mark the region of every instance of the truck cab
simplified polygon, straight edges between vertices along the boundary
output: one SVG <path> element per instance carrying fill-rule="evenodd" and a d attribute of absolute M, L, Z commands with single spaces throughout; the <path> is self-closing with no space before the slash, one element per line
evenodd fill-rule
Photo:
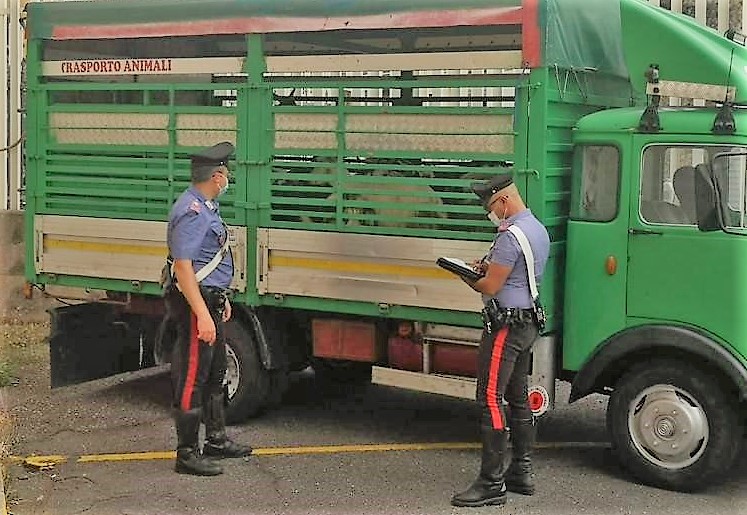
<path fill-rule="evenodd" d="M 573 380 L 572 401 L 592 392 L 612 392 L 608 417 L 614 445 L 641 475 L 682 488 L 695 480 L 691 471 L 701 469 L 694 465 L 707 451 L 712 460 L 734 460 L 733 448 L 741 440 L 747 364 L 747 325 L 743 318 L 745 274 L 743 264 L 747 255 L 745 224 L 745 171 L 747 115 L 738 110 L 733 114 L 734 130 L 722 135 L 712 129 L 722 113 L 716 108 L 676 108 L 658 110 L 660 131 L 640 131 L 644 110 L 636 108 L 602 111 L 579 121 L 574 136 L 575 156 L 568 244 L 563 359 L 566 368 L 579 371 Z M 722 437 L 725 441 L 719 455 L 713 448 Z"/>

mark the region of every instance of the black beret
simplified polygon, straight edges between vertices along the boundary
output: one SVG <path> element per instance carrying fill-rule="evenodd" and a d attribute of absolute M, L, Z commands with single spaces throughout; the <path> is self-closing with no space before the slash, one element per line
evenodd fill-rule
<path fill-rule="evenodd" d="M 205 181 L 209 179 L 216 168 L 220 166 L 227 166 L 229 158 L 235 151 L 234 145 L 229 142 L 222 142 L 210 147 L 206 148 L 191 156 L 191 176 L 193 181 L 198 182 Z"/>
<path fill-rule="evenodd" d="M 472 191 L 479 197 L 483 205 L 486 205 L 492 196 L 498 192 L 513 184 L 513 176 L 510 174 L 501 174 L 495 176 L 488 181 L 476 182 L 472 183 L 471 186 Z"/>

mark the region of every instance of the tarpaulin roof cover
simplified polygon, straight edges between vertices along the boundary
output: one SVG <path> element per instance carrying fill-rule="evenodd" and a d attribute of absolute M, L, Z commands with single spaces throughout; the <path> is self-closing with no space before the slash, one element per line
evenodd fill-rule
<path fill-rule="evenodd" d="M 620 0 L 545 0 L 546 8 L 541 23 L 544 28 L 545 44 L 542 63 L 563 68 L 585 68 L 594 69 L 622 77 L 629 77 L 623 50 L 623 41 Z"/>
<path fill-rule="evenodd" d="M 32 37 L 52 37 L 55 27 L 67 26 L 114 25 L 200 22 L 204 21 L 246 17 L 284 17 L 307 18 L 354 17 L 406 12 L 481 9 L 520 8 L 523 0 L 297 0 L 91 0 L 70 2 L 31 3 L 28 8 L 32 21 Z"/>
<path fill-rule="evenodd" d="M 526 14 L 532 13 L 535 19 L 516 18 L 543 28 L 547 51 L 545 62 L 578 67 L 593 67 L 624 74 L 621 46 L 621 33 L 619 0 L 411 0 L 261 0 L 92 0 L 76 2 L 33 3 L 29 5 L 31 35 L 35 38 L 85 38 L 96 26 L 129 27 L 125 33 L 130 37 L 138 32 L 136 26 L 142 26 L 143 35 L 166 35 L 177 26 L 200 24 L 200 30 L 207 31 L 206 22 L 236 19 L 273 19 L 298 20 L 296 28 L 291 24 L 289 30 L 323 30 L 335 25 L 327 22 L 331 18 L 354 18 L 385 15 L 380 21 L 382 28 L 386 27 L 387 15 L 410 13 L 411 26 L 438 26 L 444 20 L 433 14 L 444 11 L 481 12 L 520 11 L 523 7 Z M 491 22 L 489 17 L 465 16 L 460 24 L 459 16 L 451 16 L 449 23 L 466 25 Z M 260 31 L 265 24 L 253 24 L 242 27 Z M 303 18 L 319 20 L 317 25 L 302 22 Z M 235 29 L 240 30 L 242 24 L 234 24 Z M 116 31 L 111 31 L 109 37 L 116 37 Z M 160 31 L 152 32 L 160 24 Z M 218 23 L 212 25 L 217 31 Z M 221 31 L 230 30 L 224 26 Z"/>
<path fill-rule="evenodd" d="M 741 73 L 729 74 L 729 70 L 743 70 L 747 62 L 747 50 L 682 15 L 672 13 L 641 0 L 236 0 L 91 0 L 87 1 L 29 3 L 29 27 L 32 38 L 77 39 L 152 37 L 175 35 L 311 31 L 365 28 L 400 28 L 511 24 L 523 24 L 524 59 L 529 65 L 594 70 L 631 80 L 639 93 L 643 85 L 643 75 L 649 63 L 661 64 L 663 79 L 722 84 L 731 76 L 733 85 L 742 80 Z"/>
<path fill-rule="evenodd" d="M 353 16 L 405 11 L 444 10 L 471 8 L 521 7 L 522 0 L 411 0 L 404 2 L 400 0 L 84 0 L 64 2 L 31 2 L 28 9 L 41 10 L 57 18 L 62 24 L 97 23 L 142 23 L 164 21 L 182 21 L 241 16 L 286 16 L 317 17 L 342 15 Z"/>

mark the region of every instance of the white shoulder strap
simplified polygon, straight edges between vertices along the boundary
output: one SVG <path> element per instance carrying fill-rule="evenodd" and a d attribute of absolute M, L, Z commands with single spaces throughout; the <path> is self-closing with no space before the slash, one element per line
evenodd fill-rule
<path fill-rule="evenodd" d="M 534 262 L 534 256 L 528 239 L 523 231 L 517 225 L 512 225 L 507 228 L 516 238 L 524 254 L 528 275 L 530 290 L 533 300 L 535 300 L 539 297 L 539 293 L 536 281 Z"/>
<path fill-rule="evenodd" d="M 200 283 L 206 278 L 216 269 L 223 259 L 223 258 L 228 250 L 230 237 L 226 232 L 226 240 L 224 244 L 221 248 L 211 260 L 195 274 L 197 282 Z"/>
<path fill-rule="evenodd" d="M 206 278 L 215 270 L 222 261 L 227 252 L 228 252 L 230 240 L 230 236 L 226 227 L 226 240 L 224 244 L 212 259 L 212 260 L 195 273 L 195 276 L 198 284 L 202 282 Z M 174 276 L 174 266 L 172 263 L 171 272 L 172 276 Z M 181 288 L 177 282 L 176 286 L 181 292 Z"/>

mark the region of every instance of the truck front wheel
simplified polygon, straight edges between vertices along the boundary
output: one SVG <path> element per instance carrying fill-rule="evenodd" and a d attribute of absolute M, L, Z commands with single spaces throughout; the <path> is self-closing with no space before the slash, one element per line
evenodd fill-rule
<path fill-rule="evenodd" d="M 238 423 L 256 415 L 269 404 L 270 396 L 270 377 L 268 371 L 264 369 L 258 354 L 257 346 L 251 333 L 241 322 L 238 318 L 232 318 L 225 326 L 225 339 L 227 358 L 227 366 L 225 384 L 228 396 L 228 404 L 226 408 L 226 421 L 230 424 Z"/>
<path fill-rule="evenodd" d="M 663 488 L 681 491 L 694 491 L 713 483 L 730 469 L 739 453 L 742 437 L 737 410 L 717 382 L 708 375 L 685 362 L 670 360 L 659 360 L 643 364 L 628 371 L 618 382 L 611 396 L 608 408 L 608 424 L 611 434 L 613 449 L 624 467 L 644 483 Z"/>

